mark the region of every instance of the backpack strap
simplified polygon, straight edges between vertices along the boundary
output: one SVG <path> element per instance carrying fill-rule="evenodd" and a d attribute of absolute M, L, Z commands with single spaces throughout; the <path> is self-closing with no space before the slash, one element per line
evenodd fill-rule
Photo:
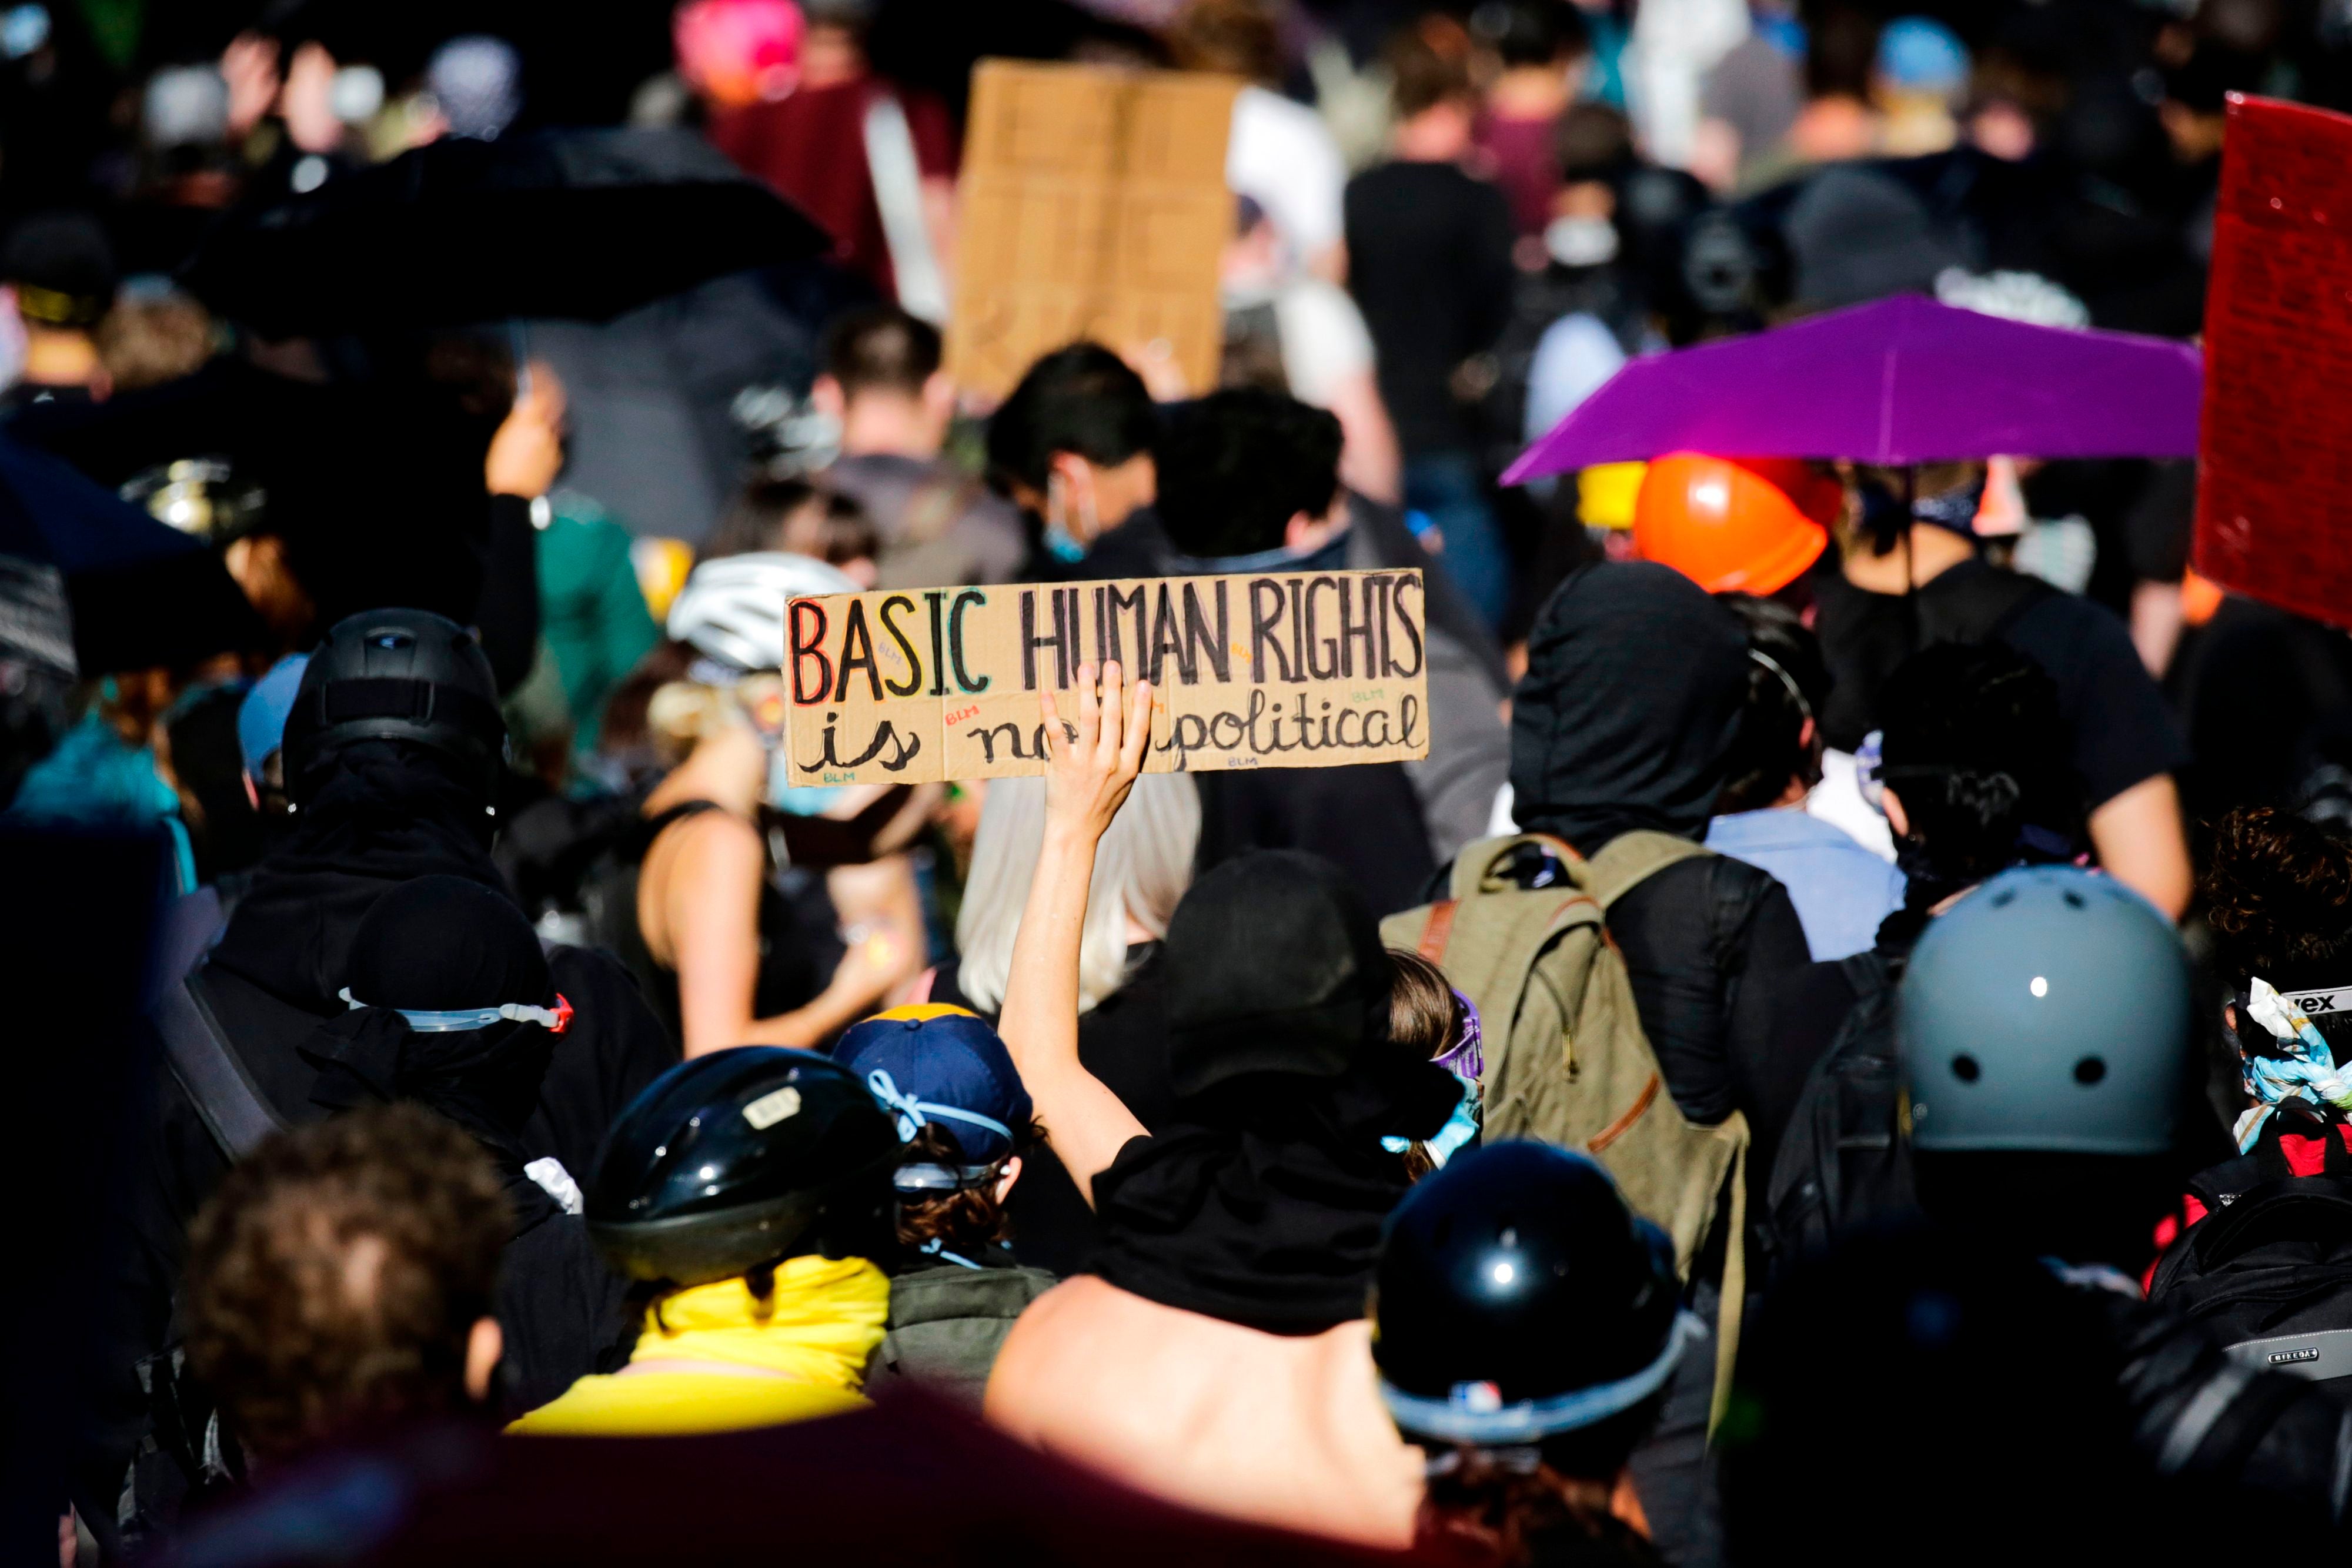
<path fill-rule="evenodd" d="M 165 914 L 158 955 L 162 988 L 152 1014 L 171 1070 L 226 1158 L 233 1163 L 285 1124 L 249 1077 L 196 985 L 203 962 L 226 928 L 218 900 L 210 889 L 201 889 L 178 902 Z"/>
<path fill-rule="evenodd" d="M 1416 946 L 1418 954 L 1432 964 L 1442 965 L 1460 900 L 1449 898 L 1433 904 Z"/>
<path fill-rule="evenodd" d="M 1634 830 L 1613 838 L 1586 862 L 1591 867 L 1586 888 L 1606 909 L 1654 873 L 1680 862 L 1714 853 L 1700 843 L 1676 835 L 1648 830 Z"/>
<path fill-rule="evenodd" d="M 1707 1427 L 1710 1444 L 1727 1409 L 1736 1369 L 1747 1291 L 1748 1210 L 1747 1175 L 1751 1136 L 1743 1113 L 1735 1110 L 1718 1128 L 1734 1141 L 1734 1155 L 1727 1176 L 1729 1198 L 1726 1252 L 1717 1313 L 1716 1369 Z"/>
<path fill-rule="evenodd" d="M 1565 843 L 1539 835 L 1507 835 L 1466 845 L 1453 864 L 1449 896 L 1428 906 L 1412 945 L 1433 962 L 1445 963 L 1464 993 L 1475 997 L 1517 997 L 1522 981 L 1541 953 L 1572 925 L 1600 921 L 1600 904 L 1580 884 L 1583 863 Z M 1525 843 L 1540 843 L 1559 856 L 1570 873 L 1559 883 L 1538 889 L 1521 889 L 1503 870 L 1513 850 Z M 1498 1030 L 1508 1027 L 1506 1019 L 1495 1018 L 1488 1026 Z"/>
<path fill-rule="evenodd" d="M 1873 996 L 1890 976 L 1886 957 L 1874 947 L 1849 955 L 1837 960 L 1842 975 L 1854 992 L 1858 1001 Z"/>

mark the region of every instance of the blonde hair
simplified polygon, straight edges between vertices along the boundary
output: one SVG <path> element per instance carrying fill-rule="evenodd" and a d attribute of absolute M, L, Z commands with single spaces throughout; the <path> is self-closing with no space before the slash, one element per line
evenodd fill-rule
<path fill-rule="evenodd" d="M 682 763 L 701 741 L 729 726 L 742 723 L 730 691 L 688 679 L 666 683 L 653 692 L 646 709 L 646 727 L 654 750 L 664 767 L 673 768 Z"/>
<path fill-rule="evenodd" d="M 782 680 L 772 672 L 756 671 L 728 685 L 715 685 L 691 677 L 667 682 L 653 691 L 647 702 L 645 721 L 648 739 L 663 765 L 673 768 L 682 763 L 701 742 L 734 726 L 761 727 L 758 716 L 764 707 L 776 709 L 772 721 L 781 724 Z"/>
<path fill-rule="evenodd" d="M 1155 773 L 1139 779 L 1101 841 L 1084 923 L 1079 968 L 1079 1010 L 1089 1010 L 1118 989 L 1125 977 L 1128 917 L 1156 937 L 1164 936 L 1170 917 L 1190 883 L 1202 821 L 1197 790 L 1188 776 Z M 1001 1009 L 1021 915 L 1041 852 L 1045 816 L 1045 779 L 1024 776 L 989 781 L 956 935 L 961 958 L 957 985 L 977 1009 L 992 1014 Z"/>

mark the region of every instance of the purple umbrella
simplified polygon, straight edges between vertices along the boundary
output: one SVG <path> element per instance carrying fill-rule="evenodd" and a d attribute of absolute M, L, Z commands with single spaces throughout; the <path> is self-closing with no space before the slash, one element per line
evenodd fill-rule
<path fill-rule="evenodd" d="M 2024 324 L 1906 295 L 1811 318 L 1773 330 L 1633 361 L 1513 463 L 1502 480 L 1508 485 L 1597 465 L 1693 451 L 1732 456 L 1839 458 L 1891 466 L 2005 455 L 2058 458 L 2194 456 L 2198 444 L 2202 356 L 2191 345 L 2153 337 Z"/>

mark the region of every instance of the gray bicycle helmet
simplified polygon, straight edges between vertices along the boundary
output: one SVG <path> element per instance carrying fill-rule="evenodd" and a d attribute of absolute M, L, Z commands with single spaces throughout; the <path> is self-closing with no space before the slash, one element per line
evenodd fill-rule
<path fill-rule="evenodd" d="M 2146 901 L 2113 879 L 2067 866 L 2014 869 L 1990 879 L 1929 925 L 1910 959 L 1900 988 L 1897 1035 L 1914 1146 L 1922 1151 L 2026 1151 L 2125 1155 L 2160 1155 L 2172 1147 L 2179 1105 L 2189 1069 L 2190 1004 L 2187 956 L 2171 925 Z"/>

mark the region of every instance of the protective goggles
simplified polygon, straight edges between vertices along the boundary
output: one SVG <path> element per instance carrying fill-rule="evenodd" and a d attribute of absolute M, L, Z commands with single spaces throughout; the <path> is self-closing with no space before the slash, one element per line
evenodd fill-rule
<path fill-rule="evenodd" d="M 483 1029 L 504 1020 L 535 1023 L 560 1036 L 567 1030 L 574 1013 L 572 1005 L 559 992 L 554 1009 L 510 1003 L 492 1008 L 452 1009 L 394 1009 L 418 1033 L 453 1032 Z M 370 1006 L 354 998 L 347 987 L 337 993 L 352 1010 Z"/>

